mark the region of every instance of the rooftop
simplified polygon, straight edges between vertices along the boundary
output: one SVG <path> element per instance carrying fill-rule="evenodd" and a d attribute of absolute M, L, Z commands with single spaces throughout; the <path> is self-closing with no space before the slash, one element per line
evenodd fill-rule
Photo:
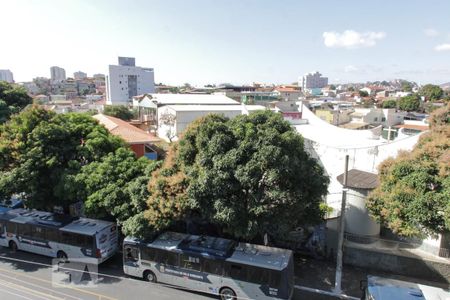
<path fill-rule="evenodd" d="M 176 105 L 197 104 L 226 105 L 235 105 L 240 103 L 221 94 L 148 94 L 146 95 L 140 95 L 133 98 L 140 101 L 142 101 L 147 98 L 154 102 L 159 106 L 164 105 Z"/>
<path fill-rule="evenodd" d="M 364 189 L 372 189 L 376 188 L 379 184 L 378 180 L 378 176 L 375 174 L 355 169 L 352 169 L 348 171 L 347 180 L 347 187 L 353 188 Z M 337 175 L 337 179 L 343 186 L 344 182 L 344 173 L 338 176 Z"/>
<path fill-rule="evenodd" d="M 212 112 L 219 111 L 240 111 L 245 110 L 249 111 L 260 110 L 265 110 L 265 107 L 261 105 L 242 105 L 238 104 L 240 105 L 170 105 L 166 106 L 176 111 L 208 111 Z"/>
<path fill-rule="evenodd" d="M 147 133 L 144 131 L 134 126 L 129 123 L 118 118 L 113 117 L 101 114 L 96 115 L 92 116 L 99 121 L 99 123 L 106 127 L 111 134 L 121 137 L 123 139 L 129 144 L 152 143 L 161 141 L 160 139 Z"/>

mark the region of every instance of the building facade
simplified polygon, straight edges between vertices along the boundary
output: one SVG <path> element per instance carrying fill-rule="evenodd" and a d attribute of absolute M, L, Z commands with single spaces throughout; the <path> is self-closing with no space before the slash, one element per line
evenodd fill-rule
<path fill-rule="evenodd" d="M 66 74 L 65 69 L 56 66 L 52 66 L 50 69 L 51 77 L 51 81 L 62 81 L 66 79 Z"/>
<path fill-rule="evenodd" d="M 5 81 L 11 83 L 15 82 L 14 81 L 13 78 L 13 74 L 10 70 L 6 69 L 7 70 L 0 70 L 0 81 Z"/>
<path fill-rule="evenodd" d="M 74 72 L 74 74 L 73 75 L 75 80 L 79 80 L 86 79 L 87 77 L 87 73 L 81 72 L 83 71 L 77 71 L 79 72 Z"/>
<path fill-rule="evenodd" d="M 323 88 L 328 85 L 328 78 L 326 77 L 322 77 L 322 74 L 316 71 L 315 73 L 308 73 L 304 75 L 301 79 L 299 83 L 299 86 L 301 86 L 303 91 L 305 91 L 311 89 L 319 88 Z"/>
<path fill-rule="evenodd" d="M 119 65 L 109 65 L 108 75 L 106 77 L 106 97 L 108 105 L 125 105 L 129 103 L 134 96 L 149 93 L 154 93 L 155 89 L 154 78 L 154 72 L 153 68 L 144 68 L 135 66 L 135 59 L 127 57 L 119 57 Z"/>

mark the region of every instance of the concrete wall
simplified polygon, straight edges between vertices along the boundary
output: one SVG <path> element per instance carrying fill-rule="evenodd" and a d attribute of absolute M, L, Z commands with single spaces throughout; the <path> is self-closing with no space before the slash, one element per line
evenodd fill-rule
<path fill-rule="evenodd" d="M 349 247 L 345 247 L 344 252 L 344 263 L 353 266 L 376 270 L 407 276 L 412 276 L 425 279 L 431 281 L 443 282 L 450 283 L 450 263 L 441 262 L 423 259 L 422 257 L 412 257 L 396 255 L 386 252 L 376 251 L 372 251 L 364 249 Z"/>

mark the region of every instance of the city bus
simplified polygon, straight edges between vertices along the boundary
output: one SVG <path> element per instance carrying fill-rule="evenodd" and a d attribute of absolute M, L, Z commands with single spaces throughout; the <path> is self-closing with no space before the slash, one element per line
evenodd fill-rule
<path fill-rule="evenodd" d="M 0 246 L 9 247 L 14 251 L 19 250 L 30 252 L 51 257 L 56 257 L 62 259 L 81 259 L 88 263 L 99 264 L 106 260 L 116 253 L 118 249 L 118 238 L 117 227 L 114 223 L 105 221 L 85 218 L 79 218 L 47 212 L 23 209 L 13 209 L 0 214 Z"/>
<path fill-rule="evenodd" d="M 131 276 L 139 277 L 151 282 L 159 282 L 191 290 L 218 295 L 224 300 L 239 299 L 289 299 L 293 296 L 294 284 L 293 252 L 289 250 L 237 242 L 221 238 L 191 235 L 172 232 L 165 232 L 149 242 L 129 237 L 125 238 L 123 248 L 124 273 Z"/>

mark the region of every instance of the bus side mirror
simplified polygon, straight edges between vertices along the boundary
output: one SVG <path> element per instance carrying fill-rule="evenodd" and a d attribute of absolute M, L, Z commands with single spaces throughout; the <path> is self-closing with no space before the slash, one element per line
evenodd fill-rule
<path fill-rule="evenodd" d="M 360 283 L 360 289 L 361 291 L 365 291 L 367 287 L 367 280 L 361 280 Z"/>

